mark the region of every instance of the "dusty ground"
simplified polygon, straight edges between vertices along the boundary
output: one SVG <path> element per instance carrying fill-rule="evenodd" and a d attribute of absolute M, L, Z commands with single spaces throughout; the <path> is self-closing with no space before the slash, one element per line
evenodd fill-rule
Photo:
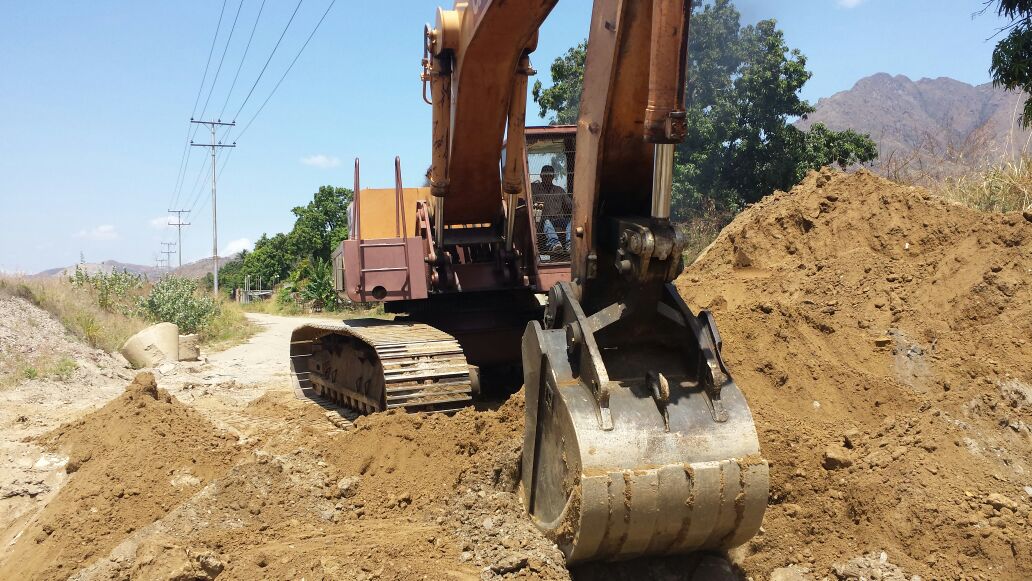
<path fill-rule="evenodd" d="M 736 554 L 746 571 L 761 578 L 793 562 L 817 576 L 857 577 L 863 569 L 844 565 L 856 555 L 882 553 L 905 574 L 937 579 L 1032 579 L 1032 226 L 1022 214 L 984 214 L 944 202 L 922 190 L 898 186 L 867 173 L 849 174 L 813 174 L 792 192 L 775 194 L 741 214 L 677 283 L 690 305 L 713 309 L 723 335 L 725 356 L 750 402 L 759 430 L 761 449 L 772 465 L 772 490 L 763 533 Z"/>
<path fill-rule="evenodd" d="M 1032 579 L 1032 376 L 1032 223 L 1019 215 L 981 215 L 870 175 L 815 174 L 792 193 L 773 196 L 742 214 L 677 283 L 690 305 L 715 311 L 724 339 L 724 354 L 752 405 L 764 454 L 772 465 L 771 499 L 761 534 L 731 555 L 742 576 L 757 579 Z M 465 411 L 453 417 L 386 414 L 350 421 L 333 409 L 294 399 L 285 364 L 289 332 L 300 320 L 257 314 L 264 330 L 247 344 L 209 356 L 205 362 L 166 366 L 137 378 L 116 359 L 81 347 L 26 304 L 0 300 L 0 346 L 6 355 L 17 349 L 68 351 L 82 365 L 68 381 L 31 380 L 0 392 L 3 462 L 0 477 L 0 578 L 85 579 L 469 579 L 503 577 L 570 579 L 559 554 L 523 517 L 514 489 L 522 428 L 522 402 L 519 394 L 496 411 Z M 653 559 L 624 565 L 587 567 L 571 573 L 577 579 L 686 579 L 697 562 L 686 559 Z"/>

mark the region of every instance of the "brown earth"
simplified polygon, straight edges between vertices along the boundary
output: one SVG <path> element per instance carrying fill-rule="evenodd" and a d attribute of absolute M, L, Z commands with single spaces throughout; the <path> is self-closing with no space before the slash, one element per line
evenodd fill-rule
<path fill-rule="evenodd" d="M 765 457 L 772 463 L 771 498 L 762 533 L 730 555 L 744 577 L 767 578 L 1032 579 L 1032 349 L 1031 224 L 1019 215 L 980 214 L 864 173 L 815 173 L 791 193 L 775 194 L 743 213 L 677 283 L 690 305 L 714 310 L 724 338 L 723 354 L 751 403 Z M 39 508 L 0 536 L 17 540 L 0 549 L 0 578 L 85 579 L 465 579 L 509 577 L 548 579 L 687 579 L 695 562 L 690 559 L 652 559 L 566 571 L 560 553 L 525 518 L 515 490 L 522 433 L 522 397 L 517 395 L 496 411 L 465 410 L 452 417 L 391 413 L 359 418 L 351 430 L 335 412 L 294 398 L 272 352 L 286 352 L 289 324 L 267 317 L 270 331 L 195 368 L 167 369 L 158 390 L 145 375 L 103 408 L 36 440 L 56 454 L 68 456 L 67 476 Z"/>
<path fill-rule="evenodd" d="M 1032 224 L 1019 214 L 984 214 L 944 202 L 923 190 L 900 186 L 865 172 L 845 174 L 826 171 L 812 174 L 790 193 L 777 193 L 742 213 L 678 282 L 678 287 L 690 305 L 713 310 L 722 332 L 725 357 L 747 396 L 757 422 L 762 450 L 772 465 L 771 497 L 762 533 L 736 554 L 747 572 L 763 579 L 775 568 L 797 563 L 822 577 L 853 556 L 880 550 L 907 572 L 927 578 L 1032 579 L 1032 477 Z"/>

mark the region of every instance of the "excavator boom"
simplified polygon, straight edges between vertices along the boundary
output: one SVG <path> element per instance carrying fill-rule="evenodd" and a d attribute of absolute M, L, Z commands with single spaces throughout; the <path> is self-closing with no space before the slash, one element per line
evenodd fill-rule
<path fill-rule="evenodd" d="M 522 470 L 522 496 L 533 521 L 557 542 L 570 562 L 731 548 L 753 536 L 760 526 L 768 494 L 768 465 L 761 457 L 750 409 L 720 356 L 721 339 L 710 313 L 692 313 L 670 282 L 682 271 L 683 238 L 669 221 L 674 144 L 684 139 L 685 110 L 683 106 L 690 0 L 595 0 L 593 9 L 577 133 L 574 199 L 572 281 L 552 286 L 543 323 L 531 322 L 523 338 L 526 417 Z"/>

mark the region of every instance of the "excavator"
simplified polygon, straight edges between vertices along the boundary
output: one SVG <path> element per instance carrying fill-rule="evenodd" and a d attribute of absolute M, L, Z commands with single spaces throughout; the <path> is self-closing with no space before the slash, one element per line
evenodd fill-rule
<path fill-rule="evenodd" d="M 684 238 L 670 219 L 675 144 L 684 141 L 687 53 L 691 0 L 595 0 L 592 9 L 579 116 L 575 126 L 526 127 L 527 84 L 539 28 L 558 0 L 469 0 L 436 10 L 435 25 L 424 28 L 423 98 L 432 108 L 432 160 L 426 187 L 403 187 L 399 159 L 395 159 L 395 187 L 362 189 L 357 159 L 350 235 L 333 254 L 334 284 L 341 296 L 356 302 L 380 302 L 394 320 L 361 319 L 300 326 L 291 339 L 291 367 L 299 390 L 365 414 L 394 409 L 446 414 L 474 404 L 484 386 L 514 370 L 524 383 L 526 407 L 520 493 L 530 519 L 563 551 L 568 563 L 729 549 L 750 539 L 760 527 L 768 496 L 768 465 L 762 456 L 749 406 L 721 356 L 722 341 L 712 314 L 690 310 L 672 284 L 683 268 Z"/>

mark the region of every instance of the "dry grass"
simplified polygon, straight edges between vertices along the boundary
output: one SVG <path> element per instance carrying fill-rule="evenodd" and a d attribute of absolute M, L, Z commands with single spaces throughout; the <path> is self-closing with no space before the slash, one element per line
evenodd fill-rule
<path fill-rule="evenodd" d="M 244 342 L 258 331 L 258 326 L 246 318 L 244 309 L 237 302 L 222 300 L 219 306 L 219 314 L 204 327 L 200 332 L 202 343 L 207 346 L 210 351 L 217 351 L 222 350 Z"/>
<path fill-rule="evenodd" d="M 52 314 L 70 332 L 92 346 L 113 353 L 131 336 L 148 325 L 144 321 L 104 310 L 98 304 L 96 299 L 90 291 L 74 287 L 64 279 L 0 278 L 0 292 L 13 296 L 24 298 Z"/>
<path fill-rule="evenodd" d="M 25 299 L 49 312 L 70 332 L 92 346 L 110 352 L 116 352 L 129 337 L 153 323 L 142 318 L 128 316 L 102 308 L 93 289 L 84 286 L 76 287 L 63 278 L 0 278 L 0 292 Z M 211 351 L 221 350 L 245 341 L 257 332 L 257 327 L 247 319 L 242 309 L 235 302 L 225 301 L 220 304 L 220 313 L 201 330 L 202 343 Z M 29 362 L 28 367 L 37 371 L 50 369 L 49 365 Z"/>
<path fill-rule="evenodd" d="M 1032 158 L 1023 157 L 1014 162 L 1005 162 L 987 166 L 983 170 L 960 176 L 943 178 L 939 183 L 932 186 L 933 191 L 946 199 L 987 212 L 1032 211 Z"/>
<path fill-rule="evenodd" d="M 0 358 L 0 389 L 6 388 L 16 384 L 23 380 L 42 379 L 52 379 L 60 381 L 69 381 L 78 367 L 76 361 L 70 357 L 64 355 L 60 356 L 50 353 L 36 353 L 29 357 L 6 357 Z"/>
<path fill-rule="evenodd" d="M 686 266 L 694 262 L 697 257 L 713 242 L 723 228 L 733 220 L 735 216 L 733 212 L 717 209 L 711 204 L 707 210 L 695 213 L 684 222 L 677 226 L 686 238 L 686 244 L 683 252 L 684 262 Z"/>
<path fill-rule="evenodd" d="M 297 316 L 305 314 L 304 309 L 293 303 L 283 304 L 274 298 L 269 300 L 259 301 L 255 301 L 241 306 L 245 312 L 258 313 L 283 316 Z"/>
<path fill-rule="evenodd" d="M 992 212 L 1032 211 L 1032 136 L 1026 136 L 1018 130 L 1019 111 L 1015 108 L 1011 131 L 1003 142 L 991 142 L 988 135 L 976 133 L 962 143 L 941 143 L 931 136 L 919 136 L 913 140 L 913 148 L 904 152 L 890 152 L 878 161 L 879 172 L 890 180 L 907 185 L 921 186 L 944 198 L 981 211 Z M 948 126 L 945 134 L 953 134 Z"/>
<path fill-rule="evenodd" d="M 369 318 L 393 319 L 394 314 L 384 313 L 383 303 L 375 303 L 353 304 L 339 310 L 315 312 L 293 303 L 284 304 L 274 299 L 263 301 L 257 301 L 241 306 L 245 312 L 259 313 L 283 316 L 295 316 L 316 317 L 339 320 L 344 319 Z"/>

